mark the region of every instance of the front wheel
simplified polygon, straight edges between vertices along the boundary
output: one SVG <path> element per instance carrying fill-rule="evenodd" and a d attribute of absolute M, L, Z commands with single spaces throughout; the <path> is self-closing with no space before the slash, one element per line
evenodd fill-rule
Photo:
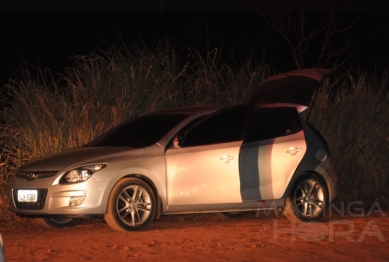
<path fill-rule="evenodd" d="M 36 218 L 36 221 L 41 225 L 48 228 L 60 228 L 71 227 L 75 226 L 78 222 L 78 220 L 77 219 L 69 218 L 64 218 L 48 217 L 45 217 L 41 218 Z"/>
<path fill-rule="evenodd" d="M 133 231 L 140 230 L 146 227 L 154 218 L 157 206 L 155 196 L 149 185 L 145 182 L 136 178 L 124 178 L 117 183 L 112 190 L 108 202 L 107 214 L 104 215 L 104 219 L 110 227 L 118 231 Z"/>
<path fill-rule="evenodd" d="M 284 211 L 285 216 L 289 219 L 293 221 L 308 221 L 317 220 L 321 218 L 324 214 L 327 201 L 328 203 L 328 196 L 326 187 L 322 181 L 319 177 L 314 175 L 304 177 L 297 182 L 293 187 L 290 196 L 286 200 Z"/>
<path fill-rule="evenodd" d="M 226 217 L 231 219 L 235 219 L 242 218 L 245 214 L 245 212 L 235 211 L 233 212 L 222 212 L 221 214 Z"/>

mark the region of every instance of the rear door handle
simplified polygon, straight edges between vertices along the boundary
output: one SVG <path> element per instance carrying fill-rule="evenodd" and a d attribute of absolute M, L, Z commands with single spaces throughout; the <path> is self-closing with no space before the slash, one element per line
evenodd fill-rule
<path fill-rule="evenodd" d="M 291 147 L 285 152 L 291 154 L 291 155 L 295 155 L 298 153 L 296 152 L 301 152 L 302 150 L 302 148 L 297 148 L 294 146 Z"/>
<path fill-rule="evenodd" d="M 229 154 L 223 154 L 220 158 L 220 160 L 224 162 L 224 163 L 228 163 L 229 161 L 234 160 L 234 156 L 230 156 Z"/>

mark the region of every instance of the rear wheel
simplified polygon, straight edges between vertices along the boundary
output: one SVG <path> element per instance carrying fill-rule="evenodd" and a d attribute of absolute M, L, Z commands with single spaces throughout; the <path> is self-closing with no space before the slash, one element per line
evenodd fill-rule
<path fill-rule="evenodd" d="M 103 217 L 109 226 L 118 231 L 131 231 L 140 230 L 146 227 L 154 218 L 157 207 L 155 195 L 149 185 L 145 182 L 136 178 L 124 178 L 117 183 L 112 190 L 108 202 L 107 214 Z"/>
<path fill-rule="evenodd" d="M 63 218 L 49 217 L 45 217 L 43 218 L 36 218 L 36 220 L 37 222 L 45 227 L 50 228 L 60 228 L 71 227 L 75 226 L 78 222 L 78 220 L 77 219 L 69 218 Z"/>
<path fill-rule="evenodd" d="M 284 213 L 287 218 L 293 221 L 306 221 L 317 220 L 321 218 L 324 214 L 327 201 L 328 203 L 328 196 L 326 187 L 322 181 L 319 177 L 314 175 L 304 177 L 297 182 L 293 187 L 289 198 L 287 198 L 284 209 Z"/>

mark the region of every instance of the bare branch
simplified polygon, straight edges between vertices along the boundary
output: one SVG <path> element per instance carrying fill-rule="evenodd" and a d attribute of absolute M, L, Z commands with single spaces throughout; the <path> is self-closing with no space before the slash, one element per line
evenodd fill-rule
<path fill-rule="evenodd" d="M 336 67 L 342 64 L 352 56 L 343 55 L 353 46 L 344 39 L 345 43 L 338 48 L 334 47 L 334 39 L 338 37 L 345 32 L 352 29 L 359 18 L 355 19 L 345 25 L 342 19 L 337 19 L 336 13 L 330 13 L 324 17 L 321 13 L 322 18 L 320 22 L 314 21 L 318 14 L 300 13 L 298 14 L 282 13 L 270 14 L 261 14 L 266 23 L 282 37 L 290 48 L 292 57 L 297 68 L 304 68 L 307 64 L 318 66 L 327 66 Z M 316 55 L 313 58 L 312 54 Z"/>

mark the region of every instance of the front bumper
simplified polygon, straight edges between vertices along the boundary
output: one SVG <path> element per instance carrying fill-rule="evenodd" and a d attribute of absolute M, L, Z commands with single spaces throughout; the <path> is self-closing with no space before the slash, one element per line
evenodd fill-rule
<path fill-rule="evenodd" d="M 34 216 L 51 215 L 96 215 L 106 213 L 106 205 L 109 194 L 106 194 L 110 182 L 103 181 L 105 182 L 98 181 L 92 177 L 86 181 L 72 184 L 57 184 L 58 179 L 54 177 L 38 179 L 31 181 L 21 178 L 13 177 L 13 181 L 8 189 L 9 209 L 13 213 L 21 215 L 30 215 Z M 36 202 L 18 202 L 18 190 L 38 190 L 38 198 Z M 74 206 L 71 206 L 70 202 L 72 198 L 85 198 L 82 204 Z"/>

